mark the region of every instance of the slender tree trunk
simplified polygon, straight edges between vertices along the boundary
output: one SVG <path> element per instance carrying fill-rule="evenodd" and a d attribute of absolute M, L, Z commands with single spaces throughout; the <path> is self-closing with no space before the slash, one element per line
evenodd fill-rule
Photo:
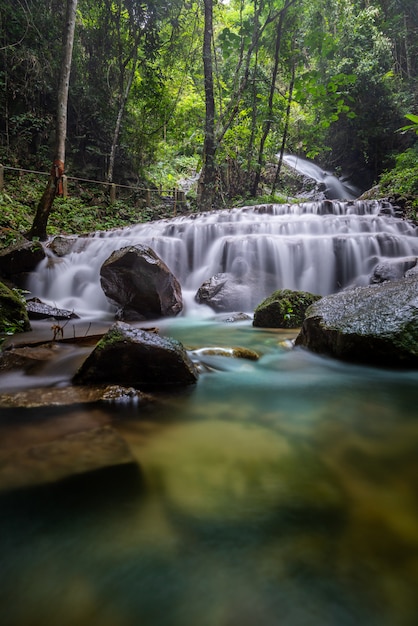
<path fill-rule="evenodd" d="M 115 163 L 116 152 L 118 145 L 119 138 L 122 120 L 128 98 L 135 74 L 137 61 L 137 54 L 136 52 L 133 61 L 132 69 L 129 75 L 128 82 L 126 86 L 124 94 L 122 96 L 118 114 L 114 131 L 113 139 L 109 159 L 109 165 L 107 175 L 107 179 L 109 183 L 113 182 L 114 163 Z"/>
<path fill-rule="evenodd" d="M 206 116 L 205 121 L 205 134 L 203 154 L 203 166 L 199 181 L 198 199 L 198 203 L 201 210 L 211 210 L 213 201 L 215 182 L 215 110 L 213 72 L 212 46 L 213 32 L 213 0 L 204 0 L 204 29 L 203 52 L 204 80 Z"/>
<path fill-rule="evenodd" d="M 280 14 L 279 20 L 277 26 L 275 48 L 274 62 L 270 86 L 268 109 L 266 121 L 265 121 L 259 147 L 257 164 L 255 170 L 255 175 L 251 192 L 252 197 L 256 197 L 260 182 L 262 166 L 264 158 L 264 147 L 273 122 L 274 104 L 274 95 L 276 87 L 276 81 L 277 77 L 283 27 L 285 13 L 289 5 L 289 0 L 286 0 L 284 7 Z"/>
<path fill-rule="evenodd" d="M 36 237 L 42 240 L 47 239 L 46 229 L 49 216 L 55 196 L 62 193 L 62 177 L 64 173 L 66 133 L 67 127 L 67 115 L 69 84 L 74 36 L 77 4 L 78 0 L 67 0 L 66 23 L 63 38 L 63 53 L 61 62 L 60 77 L 57 97 L 56 142 L 54 159 L 49 179 L 45 190 L 38 205 L 36 214 L 31 228 L 27 236 L 31 239 Z"/>
<path fill-rule="evenodd" d="M 287 138 L 289 125 L 291 106 L 293 97 L 293 93 L 295 78 L 295 64 L 293 61 L 292 66 L 292 70 L 291 81 L 289 87 L 287 107 L 286 112 L 285 125 L 283 133 L 281 147 L 279 155 L 278 165 L 276 171 L 275 176 L 272 187 L 271 193 L 274 194 L 276 189 L 280 174 L 283 161 L 283 159 Z"/>

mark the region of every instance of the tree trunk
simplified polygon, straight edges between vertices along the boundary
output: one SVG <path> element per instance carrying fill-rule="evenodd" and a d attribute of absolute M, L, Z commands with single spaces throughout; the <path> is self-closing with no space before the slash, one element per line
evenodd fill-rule
<path fill-rule="evenodd" d="M 204 29 L 203 52 L 204 80 L 206 116 L 205 121 L 205 134 L 203 154 L 203 166 L 199 181 L 198 198 L 198 205 L 201 210 L 211 210 L 214 195 L 215 181 L 215 109 L 213 75 L 212 45 L 213 31 L 213 0 L 204 0 Z"/>
<path fill-rule="evenodd" d="M 115 127 L 111 149 L 109 157 L 109 164 L 107 176 L 107 180 L 109 183 L 113 183 L 113 176 L 114 166 L 120 131 L 123 116 L 128 98 L 135 74 L 137 61 L 137 50 L 134 57 L 132 69 L 130 73 L 124 94 L 122 96 L 118 114 Z"/>
<path fill-rule="evenodd" d="M 67 125 L 67 113 L 69 84 L 74 36 L 77 4 L 78 0 L 67 0 L 66 23 L 63 39 L 63 52 L 60 71 L 60 76 L 57 99 L 58 99 L 56 126 L 56 142 L 54 159 L 49 179 L 45 190 L 38 205 L 36 214 L 31 228 L 27 236 L 31 239 L 36 237 L 42 240 L 48 239 L 46 229 L 49 216 L 55 196 L 62 193 L 62 177 L 64 173 L 66 133 Z"/>
<path fill-rule="evenodd" d="M 286 145 L 290 118 L 291 107 L 293 96 L 293 92 L 295 80 L 295 61 L 292 65 L 292 70 L 291 81 L 289 87 L 287 107 L 286 112 L 285 125 L 283 133 L 281 147 L 279 155 L 278 165 L 276 171 L 275 176 L 272 187 L 271 194 L 273 195 L 275 192 L 279 178 L 283 161 L 283 158 Z"/>
<path fill-rule="evenodd" d="M 274 62 L 270 86 L 267 118 L 265 122 L 259 147 L 257 165 L 256 164 L 255 175 L 251 195 L 256 198 L 260 181 L 262 166 L 264 158 L 264 147 L 273 121 L 274 95 L 276 88 L 276 83 L 280 53 L 283 26 L 285 13 L 289 5 L 289 0 L 286 0 L 283 10 L 281 11 L 277 27 L 276 36 Z"/>

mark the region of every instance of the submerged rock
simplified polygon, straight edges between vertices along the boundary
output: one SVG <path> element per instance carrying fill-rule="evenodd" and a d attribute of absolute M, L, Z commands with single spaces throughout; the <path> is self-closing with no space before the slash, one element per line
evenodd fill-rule
<path fill-rule="evenodd" d="M 15 409 L 30 409 L 44 407 L 68 407 L 81 404 L 113 403 L 122 402 L 147 403 L 153 401 L 152 397 L 133 388 L 129 388 L 113 385 L 103 386 L 75 387 L 71 386 L 62 388 L 27 389 L 13 393 L 0 393 L 0 408 Z"/>
<path fill-rule="evenodd" d="M 418 277 L 416 274 L 396 281 L 388 281 L 378 285 L 361 287 L 324 297 L 310 307 L 300 332 L 296 340 L 296 345 L 308 347 L 312 351 L 355 362 L 398 368 L 403 367 L 418 367 Z"/>
<path fill-rule="evenodd" d="M 111 256 L 101 265 L 100 274 L 101 286 L 107 298 L 119 306 L 117 318 L 126 321 L 139 321 L 164 316 L 175 316 L 180 313 L 183 307 L 181 287 L 178 281 L 166 265 L 150 247 L 142 244 L 132 245 L 113 252 Z"/>
<path fill-rule="evenodd" d="M 112 428 L 107 426 L 67 434 L 57 439 L 13 450 L 0 451 L 0 490 L 4 491 L 55 482 L 76 475 L 85 474 L 105 468 L 129 464 L 136 466 L 137 464 L 124 439 Z"/>
<path fill-rule="evenodd" d="M 297 328 L 301 326 L 304 319 L 307 308 L 322 297 L 308 292 L 298 291 L 294 291 L 287 289 L 275 291 L 256 308 L 254 314 L 253 326 L 267 328 Z"/>
<path fill-rule="evenodd" d="M 73 382 L 78 385 L 111 383 L 134 387 L 138 389 L 173 389 L 193 384 L 197 381 L 198 374 L 196 369 L 181 343 L 172 339 L 161 337 L 154 333 L 135 328 L 125 323 L 118 322 L 112 326 L 108 332 L 99 342 L 94 350 L 87 358 L 73 378 Z"/>

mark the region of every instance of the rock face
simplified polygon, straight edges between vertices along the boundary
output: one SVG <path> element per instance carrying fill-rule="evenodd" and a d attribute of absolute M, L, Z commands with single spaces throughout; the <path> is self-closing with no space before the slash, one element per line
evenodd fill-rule
<path fill-rule="evenodd" d="M 44 259 L 46 255 L 45 251 L 41 243 L 36 241 L 26 241 L 6 248 L 0 251 L 0 274 L 7 278 L 12 278 L 18 285 L 23 280 L 26 274 L 34 270 L 40 261 Z"/>
<path fill-rule="evenodd" d="M 0 332 L 8 332 L 9 330 L 13 332 L 23 331 L 27 331 L 31 329 L 25 305 L 17 295 L 10 289 L 0 282 Z"/>
<path fill-rule="evenodd" d="M 395 281 L 388 281 L 378 285 L 361 287 L 324 297 L 310 307 L 300 332 L 296 340 L 296 345 L 304 346 L 315 352 L 329 355 L 349 361 L 389 367 L 418 367 L 418 276 L 414 275 Z"/>
<path fill-rule="evenodd" d="M 253 326 L 269 328 L 297 328 L 301 326 L 303 322 L 307 308 L 321 297 L 308 292 L 294 291 L 286 289 L 275 291 L 256 308 L 254 314 Z"/>
<path fill-rule="evenodd" d="M 396 260 L 381 262 L 375 268 L 370 281 L 371 284 L 376 284 L 391 280 L 397 280 L 403 277 L 409 270 L 416 268 L 417 262 L 417 257 L 404 257 Z"/>
<path fill-rule="evenodd" d="M 114 252 L 103 264 L 100 271 L 101 286 L 106 296 L 120 307 L 117 313 L 117 319 L 128 321 L 137 321 L 164 316 L 176 316 L 183 308 L 181 288 L 178 281 L 165 264 L 151 248 L 142 244 L 123 248 Z"/>
<path fill-rule="evenodd" d="M 138 389 L 173 389 L 186 386 L 196 382 L 198 377 L 197 370 L 181 344 L 173 339 L 163 338 L 153 333 L 134 328 L 125 323 L 117 322 L 99 342 L 94 350 L 87 358 L 73 378 L 74 384 L 101 384 L 108 383 L 134 387 Z"/>

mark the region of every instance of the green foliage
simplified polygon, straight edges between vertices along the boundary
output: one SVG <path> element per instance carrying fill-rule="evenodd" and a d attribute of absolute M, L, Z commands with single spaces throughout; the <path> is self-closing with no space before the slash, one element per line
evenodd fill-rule
<path fill-rule="evenodd" d="M 400 130 L 403 131 L 411 130 L 415 132 L 418 136 L 418 115 L 411 114 L 407 114 L 406 116 L 405 114 L 405 118 L 411 121 L 412 123 L 401 128 Z"/>
<path fill-rule="evenodd" d="M 396 157 L 395 167 L 389 171 L 385 172 L 380 179 L 380 184 L 383 194 L 396 198 L 403 197 L 409 206 L 414 212 L 411 216 L 415 218 L 418 210 L 418 142 L 415 145 Z"/>

